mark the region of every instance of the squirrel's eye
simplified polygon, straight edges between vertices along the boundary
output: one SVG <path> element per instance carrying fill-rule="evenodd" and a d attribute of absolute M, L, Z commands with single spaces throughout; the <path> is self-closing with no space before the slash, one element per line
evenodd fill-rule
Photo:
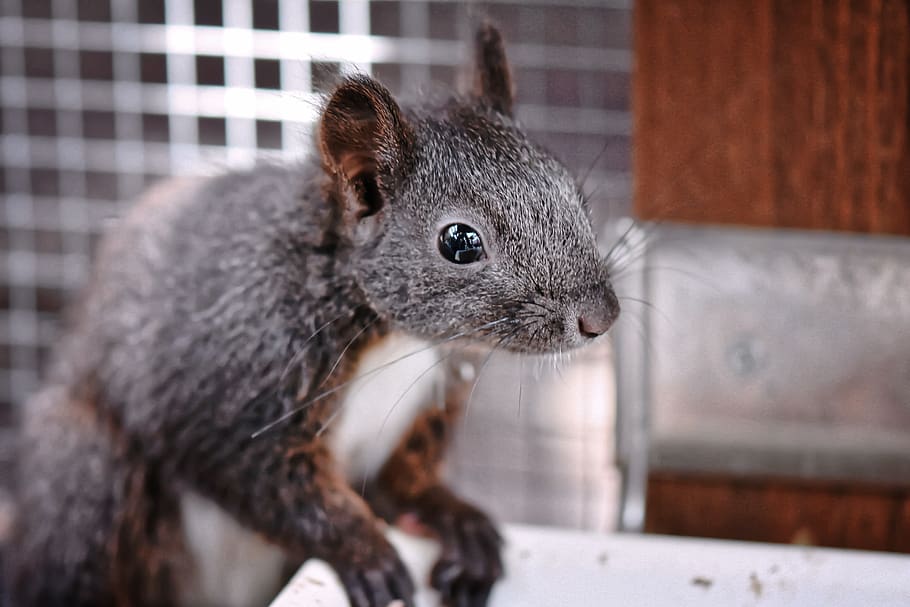
<path fill-rule="evenodd" d="M 465 264 L 475 262 L 481 259 L 485 256 L 483 245 L 480 236 L 474 228 L 465 224 L 454 223 L 447 226 L 440 233 L 438 246 L 442 256 L 452 263 Z"/>

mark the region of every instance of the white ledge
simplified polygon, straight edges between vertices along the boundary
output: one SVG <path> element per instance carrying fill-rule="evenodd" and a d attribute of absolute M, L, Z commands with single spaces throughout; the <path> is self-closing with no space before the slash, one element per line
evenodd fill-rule
<path fill-rule="evenodd" d="M 489 607 L 613 606 L 617 607 L 756 606 L 842 607 L 861 605 L 894 607 L 910 605 L 910 556 L 881 553 L 646 535 L 606 535 L 513 525 L 505 527 L 507 577 L 495 587 Z M 325 564 L 314 560 L 306 563 L 273 603 L 271 607 L 347 607 L 348 603 L 334 572 Z M 437 596 L 423 584 L 438 550 L 432 541 L 412 538 L 394 530 L 388 534 L 421 587 L 417 599 L 418 607 L 437 607 Z"/>

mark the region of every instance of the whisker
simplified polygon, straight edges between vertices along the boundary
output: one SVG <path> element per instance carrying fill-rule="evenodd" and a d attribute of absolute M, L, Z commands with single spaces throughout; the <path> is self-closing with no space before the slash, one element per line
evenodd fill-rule
<path fill-rule="evenodd" d="M 512 320 L 511 318 L 501 318 L 472 329 L 460 332 L 401 356 L 378 367 L 350 379 L 303 402 L 262 427 L 250 436 L 254 439 L 317 402 L 341 390 L 350 384 L 363 378 L 379 372 L 388 366 L 430 349 L 496 326 Z"/>
<path fill-rule="evenodd" d="M 608 148 L 610 140 L 606 137 L 604 144 L 591 163 L 585 172 L 581 180 L 580 189 L 583 189 L 594 168 L 596 167 L 601 158 Z"/>
<path fill-rule="evenodd" d="M 631 220 L 627 228 L 611 247 L 603 258 L 603 262 L 609 266 L 612 257 L 620 245 L 626 241 L 633 229 L 637 227 L 638 222 Z"/>
<path fill-rule="evenodd" d="M 524 356 L 519 354 L 519 360 L 518 389 L 518 398 L 517 417 L 520 421 L 521 417 L 522 404 L 523 384 L 523 377 Z"/>
<path fill-rule="evenodd" d="M 553 314 L 559 314 L 556 310 L 551 307 L 536 301 L 528 300 L 519 300 L 518 303 L 521 303 L 535 306 L 547 311 Z"/>
<path fill-rule="evenodd" d="M 606 261 L 609 274 L 615 275 L 621 272 L 651 252 L 650 241 L 643 237 L 639 242 L 622 248 L 617 256 Z"/>
<path fill-rule="evenodd" d="M 377 434 L 376 441 L 380 437 L 392 414 L 395 409 L 415 385 L 428 373 L 433 369 L 452 356 L 455 352 L 455 350 L 449 352 L 444 356 L 439 358 L 426 369 L 419 374 L 406 388 L 389 409 L 384 417 Z"/>
<path fill-rule="evenodd" d="M 538 320 L 545 320 L 550 317 L 542 314 L 522 314 L 519 320 L 527 320 L 535 322 L 538 322 Z M 525 323 L 524 326 L 530 326 L 530 323 Z"/>
<path fill-rule="evenodd" d="M 562 373 L 561 367 L 560 365 L 562 353 L 561 351 L 552 354 L 553 369 L 556 374 L 563 385 L 568 385 Z"/>
<path fill-rule="evenodd" d="M 643 314 L 642 310 L 627 309 L 623 312 L 626 312 L 643 323 L 644 322 L 643 318 Z M 616 321 L 619 322 L 619 320 Z"/>
<path fill-rule="evenodd" d="M 382 432 L 394 410 L 407 394 L 419 381 L 424 376 L 435 367 L 455 353 L 455 349 L 433 363 L 416 377 L 393 404 L 385 416 L 381 424 L 377 435 L 377 439 L 381 436 Z M 343 402 L 332 414 L 323 426 L 317 431 L 316 436 L 320 436 L 327 430 L 329 426 L 339 415 L 343 409 Z M 388 365 L 383 367 L 388 370 Z"/>
<path fill-rule="evenodd" d="M 300 346 L 287 364 L 279 377 L 278 382 L 279 386 L 283 385 L 289 371 L 301 361 L 308 345 L 317 335 L 329 326 L 347 315 L 351 312 L 347 311 L 342 313 L 318 327 Z M 353 310 L 355 311 L 362 306 L 358 306 Z"/>
<path fill-rule="evenodd" d="M 530 336 L 530 342 L 536 344 L 539 336 L 541 332 L 544 328 L 543 324 L 537 324 L 537 325 L 532 332 Z"/>
<path fill-rule="evenodd" d="M 491 359 L 492 356 L 505 340 L 514 337 L 520 329 L 521 327 L 518 328 L 498 341 L 490 350 L 490 351 L 485 358 L 475 378 L 473 385 L 466 403 L 462 423 L 462 427 L 466 426 L 468 416 L 476 389 L 480 382 L 481 376 L 485 368 Z"/>
<path fill-rule="evenodd" d="M 638 240 L 634 242 L 627 242 L 627 246 L 618 248 L 617 254 L 622 256 L 609 260 L 604 257 L 604 261 L 608 263 L 611 273 L 626 270 L 622 266 L 630 265 L 648 253 L 650 249 L 649 245 L 655 240 L 658 229 L 664 226 L 664 222 L 660 220 L 647 222 L 641 229 L 641 234 Z M 677 249 L 687 254 L 694 259 L 700 254 L 683 245 L 692 241 L 692 237 L 685 235 L 675 237 L 669 237 L 662 235 L 659 240 L 660 247 L 665 247 L 671 244 Z M 640 225 L 644 222 L 636 222 Z"/>
<path fill-rule="evenodd" d="M 637 317 L 634 314 L 625 316 L 636 323 L 633 327 L 639 335 L 642 340 L 642 343 L 647 347 L 650 354 L 653 355 L 657 353 L 651 341 L 646 332 L 644 323 L 641 318 Z"/>
<path fill-rule="evenodd" d="M 643 231 L 638 241 L 623 248 L 620 252 L 620 256 L 608 261 L 607 262 L 609 272 L 614 276 L 619 274 L 647 255 L 651 250 L 651 243 L 655 236 L 658 223 L 652 223 Z M 670 240 L 662 240 L 661 243 L 666 244 Z"/>
<path fill-rule="evenodd" d="M 722 290 L 715 284 L 709 281 L 707 277 L 685 269 L 662 265 L 647 265 L 639 269 L 641 272 L 666 271 L 671 271 L 676 272 L 688 278 L 697 280 L 702 285 L 718 293 Z M 631 270 L 627 268 L 613 278 L 619 278 L 626 275 Z"/>
<path fill-rule="evenodd" d="M 352 337 L 343 349 L 323 380 L 319 385 L 320 388 L 323 387 L 330 378 L 336 369 L 348 350 L 356 340 L 374 324 L 378 321 L 377 317 L 366 324 Z"/>
<path fill-rule="evenodd" d="M 392 414 L 404 398 L 417 383 L 428 373 L 434 368 L 455 354 L 456 351 L 461 352 L 467 345 L 458 349 L 450 351 L 445 355 L 437 360 L 424 370 L 412 381 L 388 410 L 373 440 L 374 444 L 379 440 Z M 365 494 L 367 480 L 367 476 L 365 475 L 361 484 L 361 494 L 362 498 Z M 339 406 L 339 410 L 334 413 L 332 417 L 336 417 L 342 408 Z"/>
<path fill-rule="evenodd" d="M 344 407 L 339 405 L 336 409 L 319 429 L 316 433 L 316 437 L 321 437 L 324 433 L 329 427 L 335 419 L 339 417 Z"/>
<path fill-rule="evenodd" d="M 601 180 L 591 192 L 584 194 L 586 204 L 590 205 L 592 200 L 594 200 L 596 195 L 601 191 L 606 181 Z M 608 204 L 606 216 L 608 217 L 612 217 L 614 211 L 611 199 L 607 199 L 605 202 Z"/>
<path fill-rule="evenodd" d="M 674 324 L 667 314 L 666 314 L 652 303 L 645 300 L 629 296 L 621 296 L 617 295 L 617 298 L 622 301 L 631 301 L 645 306 L 649 308 L 662 317 L 666 321 L 670 324 Z"/>
<path fill-rule="evenodd" d="M 623 263 L 631 263 L 630 259 L 633 255 L 637 256 L 648 252 L 648 245 L 653 238 L 658 228 L 662 225 L 662 221 L 652 221 L 642 226 L 642 222 L 631 220 L 630 225 L 609 251 L 604 261 L 612 271 Z M 615 259 L 612 255 L 619 255 Z M 631 231 L 637 228 L 636 232 Z"/>
<path fill-rule="evenodd" d="M 619 238 L 613 245 L 603 258 L 603 262 L 607 267 L 607 272 L 613 273 L 617 265 L 617 260 L 622 258 L 628 256 L 631 245 L 629 240 L 630 236 L 630 230 L 634 227 L 633 223 Z"/>

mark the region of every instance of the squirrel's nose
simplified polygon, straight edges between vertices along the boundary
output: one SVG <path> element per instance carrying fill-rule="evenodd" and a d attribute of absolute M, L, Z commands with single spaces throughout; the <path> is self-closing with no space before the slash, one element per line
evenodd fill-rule
<path fill-rule="evenodd" d="M 614 294 L 610 291 L 607 296 L 601 301 L 595 304 L 589 304 L 581 308 L 578 315 L 578 330 L 583 337 L 591 339 L 595 338 L 607 332 L 617 318 L 619 311 L 618 301 Z"/>
<path fill-rule="evenodd" d="M 581 314 L 578 319 L 578 325 L 579 331 L 583 337 L 589 338 L 593 339 L 605 333 L 610 327 L 612 323 L 604 313 L 590 311 Z"/>

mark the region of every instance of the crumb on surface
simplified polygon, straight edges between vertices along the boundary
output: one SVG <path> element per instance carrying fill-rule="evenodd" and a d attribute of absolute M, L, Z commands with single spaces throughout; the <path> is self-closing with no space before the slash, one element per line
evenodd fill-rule
<path fill-rule="evenodd" d="M 692 578 L 691 583 L 692 585 L 701 587 L 706 589 L 710 588 L 713 584 L 713 580 L 704 576 L 697 576 Z"/>
<path fill-rule="evenodd" d="M 763 585 L 756 573 L 752 572 L 749 579 L 750 589 L 754 595 L 758 598 L 762 597 L 763 591 Z"/>

